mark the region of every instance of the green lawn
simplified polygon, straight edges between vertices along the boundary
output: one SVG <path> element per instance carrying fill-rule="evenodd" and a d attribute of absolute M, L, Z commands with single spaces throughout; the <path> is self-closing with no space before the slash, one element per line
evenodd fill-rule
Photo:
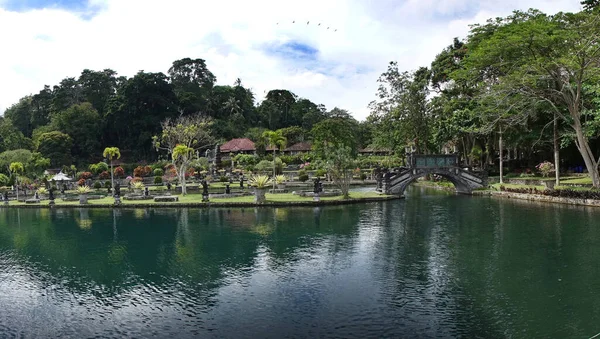
<path fill-rule="evenodd" d="M 290 193 L 274 194 L 267 193 L 266 198 L 267 202 L 308 202 L 313 201 L 313 197 L 301 197 Z M 179 195 L 179 202 L 167 203 L 158 203 L 162 205 L 166 204 L 170 205 L 185 204 L 202 204 L 202 194 L 189 194 L 185 196 Z M 254 196 L 242 196 L 244 197 L 220 198 L 215 198 L 209 200 L 213 203 L 254 203 Z M 350 199 L 380 198 L 389 196 L 379 194 L 376 192 L 350 192 Z M 121 199 L 123 205 L 153 205 L 157 203 L 152 200 L 127 200 Z M 111 196 L 106 198 L 94 200 L 88 200 L 88 205 L 114 205 L 114 200 Z M 55 206 L 75 205 L 79 205 L 79 201 L 63 201 L 59 197 L 55 201 Z M 39 204 L 26 204 L 22 202 L 10 201 L 10 206 L 21 206 L 25 205 L 30 206 Z M 321 200 L 328 201 L 342 200 L 342 196 L 336 197 L 322 197 Z M 49 205 L 49 200 L 42 200 L 39 205 Z"/>

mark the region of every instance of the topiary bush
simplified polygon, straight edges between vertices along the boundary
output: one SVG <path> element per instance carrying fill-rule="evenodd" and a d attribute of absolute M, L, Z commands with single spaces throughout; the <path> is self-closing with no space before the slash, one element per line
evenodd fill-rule
<path fill-rule="evenodd" d="M 158 176 L 162 177 L 164 174 L 164 172 L 162 168 L 155 168 L 153 171 L 154 176 Z"/>
<path fill-rule="evenodd" d="M 310 178 L 305 170 L 301 170 L 299 171 L 298 172 L 298 177 L 299 181 L 304 182 L 308 180 Z"/>
<path fill-rule="evenodd" d="M 162 176 L 155 176 L 154 179 L 154 184 L 162 184 L 163 182 Z"/>
<path fill-rule="evenodd" d="M 109 181 L 105 181 L 104 184 L 104 188 L 111 188 L 111 182 Z"/>
<path fill-rule="evenodd" d="M 101 189 L 102 187 L 102 185 L 100 181 L 95 181 L 93 185 L 93 188 L 96 189 Z"/>

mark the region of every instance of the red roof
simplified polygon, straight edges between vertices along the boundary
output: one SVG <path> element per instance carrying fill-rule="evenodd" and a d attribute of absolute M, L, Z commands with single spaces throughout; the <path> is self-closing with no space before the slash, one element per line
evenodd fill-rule
<path fill-rule="evenodd" d="M 255 144 L 250 139 L 244 138 L 236 138 L 238 139 L 233 139 L 220 146 L 220 151 L 226 153 L 230 152 L 249 151 L 255 151 Z"/>
<path fill-rule="evenodd" d="M 309 151 L 312 149 L 312 145 L 308 142 L 299 142 L 285 149 L 284 151 L 290 152 L 293 151 Z"/>

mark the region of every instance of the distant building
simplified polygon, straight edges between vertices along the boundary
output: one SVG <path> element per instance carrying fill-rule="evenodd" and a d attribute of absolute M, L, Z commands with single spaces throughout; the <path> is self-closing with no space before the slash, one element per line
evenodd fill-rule
<path fill-rule="evenodd" d="M 234 154 L 254 154 L 256 150 L 255 143 L 247 138 L 236 138 L 229 141 L 220 146 L 220 152 L 224 155 L 228 155 L 230 156 Z"/>
<path fill-rule="evenodd" d="M 311 151 L 312 147 L 311 143 L 307 142 L 300 142 L 286 148 L 283 150 L 283 154 L 292 155 L 300 154 L 305 153 Z"/>

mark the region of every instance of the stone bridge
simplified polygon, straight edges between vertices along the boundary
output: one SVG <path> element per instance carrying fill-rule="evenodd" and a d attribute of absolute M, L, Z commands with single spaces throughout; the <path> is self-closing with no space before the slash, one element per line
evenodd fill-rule
<path fill-rule="evenodd" d="M 444 155 L 418 155 L 410 154 L 407 160 L 408 167 L 400 168 L 383 174 L 378 184 L 378 190 L 386 194 L 390 194 L 403 196 L 406 189 L 412 182 L 423 176 L 436 174 L 445 178 L 454 184 L 457 193 L 466 194 L 471 194 L 473 189 L 481 188 L 487 186 L 487 173 L 483 171 L 473 171 L 459 166 L 458 155 L 454 154 Z"/>

